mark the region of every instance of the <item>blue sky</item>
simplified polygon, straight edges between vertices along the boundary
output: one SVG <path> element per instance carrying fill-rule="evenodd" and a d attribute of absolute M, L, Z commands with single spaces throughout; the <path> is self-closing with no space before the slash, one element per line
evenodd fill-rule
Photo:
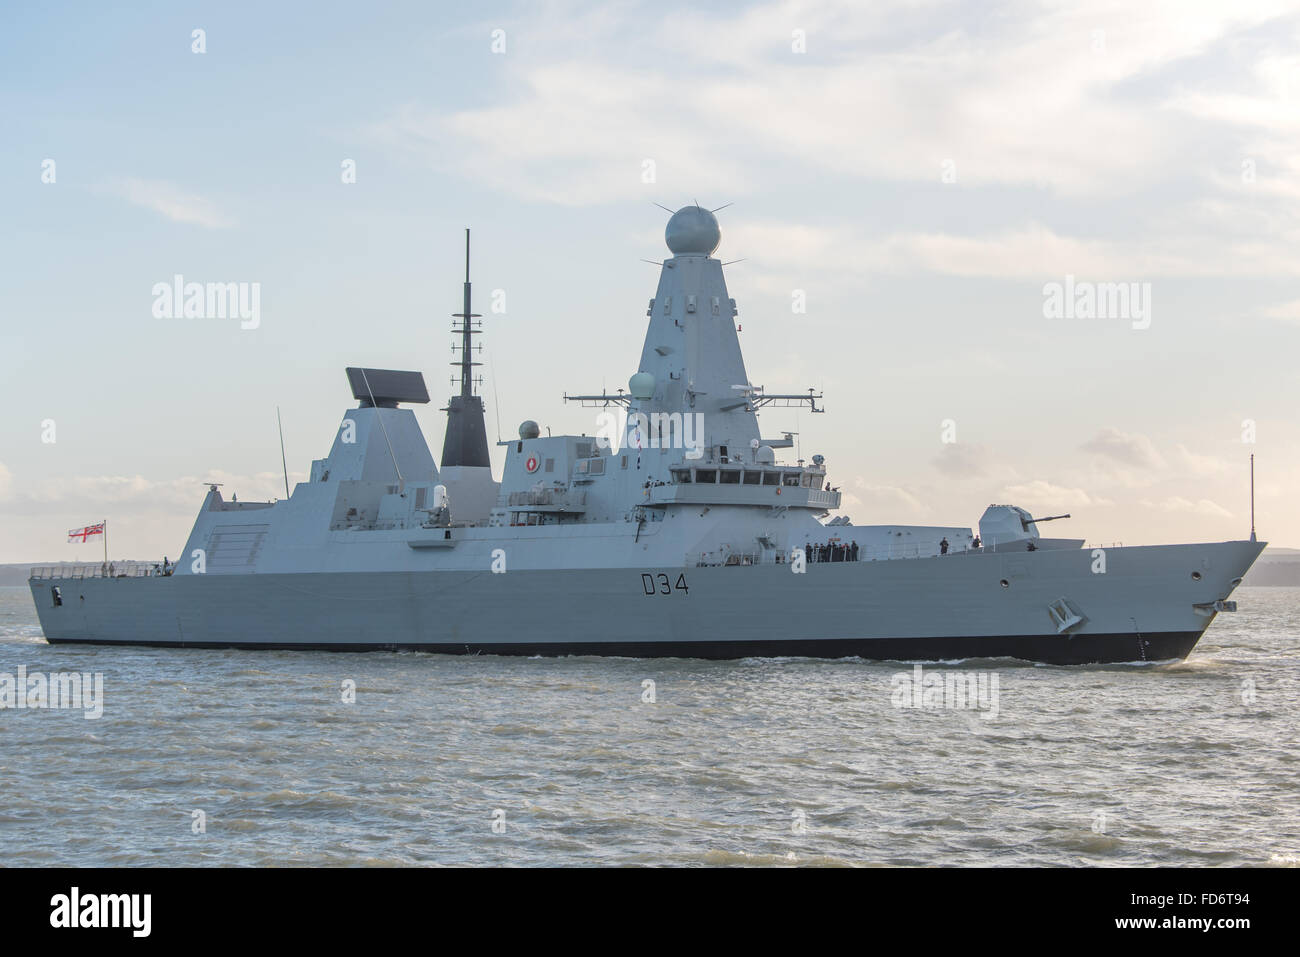
<path fill-rule="evenodd" d="M 1300 14 L 1293 4 L 831 4 L 261 4 L 43 5 L 5 11 L 0 38 L 0 238 L 4 419 L 0 429 L 0 561 L 92 557 L 95 549 L 63 544 L 65 529 L 108 516 L 120 556 L 175 553 L 211 476 L 246 498 L 274 496 L 280 483 L 275 407 L 282 407 L 291 474 L 325 452 L 348 398 L 344 365 L 423 369 L 435 397 L 449 392 L 450 313 L 458 309 L 463 227 L 474 227 L 476 304 L 503 289 L 508 311 L 486 317 L 488 432 L 510 435 L 525 417 L 558 431 L 594 432 L 593 411 L 563 406 L 560 393 L 624 386 L 640 352 L 646 300 L 653 292 L 667 206 L 736 204 L 720 213 L 731 294 L 737 298 L 750 380 L 778 391 L 825 388 L 827 415 L 764 412 L 764 432 L 798 429 L 803 453 L 823 452 L 855 522 L 973 523 L 991 500 L 1075 514 L 1070 532 L 1100 543 L 1242 538 L 1248 530 L 1247 457 L 1258 453 L 1260 535 L 1300 546 L 1296 357 L 1300 352 Z M 178 273 L 193 281 L 261 283 L 261 324 L 154 317 L 151 288 Z M 1151 284 L 1152 323 L 1043 317 L 1043 285 L 1064 279 Z M 436 457 L 443 425 L 435 403 L 419 412 Z M 943 420 L 955 421 L 957 443 L 940 442 Z M 206 53 L 192 53 L 192 30 L 205 30 Z M 805 291 L 807 314 L 791 312 L 793 291 Z M 1256 443 L 1242 442 L 1243 421 L 1255 422 Z M 340 181 L 350 158 L 357 182 Z"/>

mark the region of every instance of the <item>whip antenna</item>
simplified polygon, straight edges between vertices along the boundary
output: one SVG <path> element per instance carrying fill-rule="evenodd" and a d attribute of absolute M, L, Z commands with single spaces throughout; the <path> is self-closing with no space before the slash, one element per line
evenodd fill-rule
<path fill-rule="evenodd" d="M 277 405 L 277 423 L 279 430 L 282 458 L 282 464 L 284 472 L 284 479 L 286 494 L 286 498 L 290 497 L 289 485 L 287 475 L 287 461 L 285 455 L 285 451 L 282 422 L 281 419 L 280 409 Z"/>

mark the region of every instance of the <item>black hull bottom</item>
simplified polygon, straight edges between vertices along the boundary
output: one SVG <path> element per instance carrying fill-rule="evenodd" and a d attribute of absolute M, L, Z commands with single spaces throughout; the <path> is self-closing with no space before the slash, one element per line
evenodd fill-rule
<path fill-rule="evenodd" d="M 212 649 L 221 648 L 347 652 L 410 651 L 463 655 L 554 656 L 611 656 L 635 658 L 693 658 L 721 660 L 755 657 L 863 658 L 868 660 L 943 661 L 979 658 L 1013 658 L 1049 664 L 1097 664 L 1185 659 L 1201 636 L 1200 632 L 1135 633 L 1075 636 L 1005 636 L 849 639 L 803 639 L 636 642 L 488 643 L 320 643 L 298 642 L 106 641 L 90 639 L 46 639 L 52 644 L 90 644 Z"/>

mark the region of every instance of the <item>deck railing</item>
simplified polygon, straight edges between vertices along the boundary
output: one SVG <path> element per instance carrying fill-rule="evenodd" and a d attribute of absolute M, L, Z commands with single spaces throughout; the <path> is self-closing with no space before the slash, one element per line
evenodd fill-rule
<path fill-rule="evenodd" d="M 818 544 L 814 544 L 806 560 L 807 564 L 816 565 L 831 563 L 885 561 L 940 557 L 940 552 L 934 544 L 893 543 L 885 545 L 860 546 L 855 558 L 850 550 L 840 546 L 824 558 Z M 790 559 L 789 553 L 770 551 L 735 551 L 724 549 L 701 553 L 687 553 L 684 563 L 689 567 L 750 565 L 788 563 Z M 970 554 L 997 553 L 997 548 L 975 548 L 968 546 L 952 547 L 946 554 L 951 557 Z M 1123 542 L 1107 545 L 1089 545 L 1085 548 L 1123 548 Z M 1000 554 L 1020 554 L 1019 550 Z"/>
<path fill-rule="evenodd" d="M 776 563 L 776 553 L 766 554 L 762 551 L 744 551 L 714 550 L 716 551 L 687 553 L 684 564 L 688 567 L 741 566 Z"/>
<path fill-rule="evenodd" d="M 54 580 L 69 579 L 163 577 L 162 563 L 132 562 L 100 563 L 89 565 L 75 565 L 65 564 L 49 566 L 37 566 L 31 568 L 29 578 L 35 580 Z M 175 567 L 169 565 L 167 574 L 170 575 Z"/>
<path fill-rule="evenodd" d="M 806 564 L 817 565 L 822 564 L 898 560 L 938 557 L 939 553 L 936 547 L 907 543 L 894 544 L 865 547 L 860 546 L 855 558 L 851 549 L 841 546 L 823 558 L 818 545 L 813 545 Z M 766 564 L 789 564 L 790 553 L 771 550 L 765 551 L 744 551 L 723 549 L 706 552 L 692 552 L 685 555 L 685 563 L 688 567 L 727 566 L 746 566 Z M 965 553 L 968 549 L 954 549 L 947 554 L 954 555 Z"/>
<path fill-rule="evenodd" d="M 531 489 L 510 493 L 507 500 L 507 507 L 553 507 L 581 511 L 585 505 L 586 491 L 572 490 L 561 488 L 545 487 L 540 489 Z"/>

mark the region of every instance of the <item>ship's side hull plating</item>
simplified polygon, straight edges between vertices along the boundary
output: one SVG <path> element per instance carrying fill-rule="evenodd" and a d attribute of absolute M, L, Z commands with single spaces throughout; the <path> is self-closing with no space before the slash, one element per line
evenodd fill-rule
<path fill-rule="evenodd" d="M 1006 657 L 1061 664 L 1166 660 L 1186 657 L 1214 616 L 1206 606 L 1229 595 L 1262 546 L 1248 541 L 1112 549 L 1106 573 L 1094 573 L 1087 550 L 951 556 L 909 560 L 812 565 L 801 575 L 784 565 L 488 571 L 454 571 L 171 576 L 140 579 L 32 580 L 32 590 L 45 635 L 52 642 L 353 651 L 411 649 L 460 654 L 674 656 L 712 658 L 759 656 L 861 657 L 870 659 L 931 660 Z M 1060 634 L 1048 607 L 1063 598 L 1084 620 Z M 59 585 L 62 605 L 55 605 L 50 589 Z"/>
<path fill-rule="evenodd" d="M 419 651 L 444 654 L 549 657 L 580 655 L 649 658 L 676 657 L 727 660 L 750 657 L 864 658 L 869 660 L 954 661 L 981 658 L 1012 658 L 1059 665 L 1181 660 L 1188 655 L 1201 636 L 1201 631 L 1140 634 L 1088 635 L 1064 643 L 1058 636 L 1000 636 L 913 638 L 802 639 L 627 642 L 440 643 L 427 641 L 394 643 L 340 643 L 196 641 L 131 641 L 134 645 L 181 648 L 245 648 L 253 650 L 308 650 L 338 652 Z M 112 640 L 50 639 L 52 643 L 122 644 Z"/>

